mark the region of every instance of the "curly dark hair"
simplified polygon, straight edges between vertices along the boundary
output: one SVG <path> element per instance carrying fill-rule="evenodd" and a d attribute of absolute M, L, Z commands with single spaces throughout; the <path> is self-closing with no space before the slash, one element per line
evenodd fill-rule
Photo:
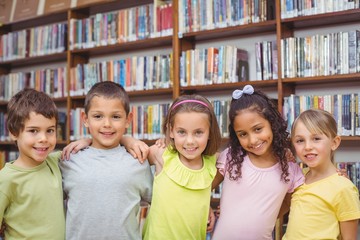
<path fill-rule="evenodd" d="M 256 112 L 266 119 L 270 124 L 273 135 L 272 150 L 279 162 L 282 170 L 281 179 L 287 182 L 289 181 L 288 162 L 286 156 L 287 149 L 291 148 L 290 147 L 289 134 L 287 130 L 287 124 L 277 109 L 273 101 L 260 91 L 254 91 L 252 95 L 244 94 L 238 99 L 232 99 L 229 112 L 229 118 L 230 122 L 229 127 L 229 150 L 227 154 L 228 163 L 227 168 L 230 180 L 237 180 L 242 176 L 241 169 L 244 158 L 247 154 L 247 151 L 241 146 L 238 138 L 234 130 L 234 122 L 235 118 L 240 111 L 245 109 Z"/>

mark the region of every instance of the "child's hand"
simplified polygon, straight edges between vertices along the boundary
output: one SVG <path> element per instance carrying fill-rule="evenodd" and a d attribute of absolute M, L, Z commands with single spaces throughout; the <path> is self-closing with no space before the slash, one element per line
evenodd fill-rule
<path fill-rule="evenodd" d="M 155 145 L 161 148 L 165 148 L 166 147 L 166 143 L 165 138 L 161 138 L 157 140 L 156 139 Z"/>
<path fill-rule="evenodd" d="M 207 228 L 207 232 L 212 232 L 214 230 L 215 222 L 216 219 L 215 216 L 213 209 L 210 206 L 209 213 Z"/>
<path fill-rule="evenodd" d="M 83 149 L 87 147 L 92 144 L 92 139 L 88 138 L 83 138 L 85 139 L 82 139 L 72 142 L 66 146 L 63 150 L 61 155 L 61 159 L 69 160 L 70 159 L 70 155 L 71 153 L 74 154 Z"/>
<path fill-rule="evenodd" d="M 220 206 L 219 204 L 216 210 L 215 209 L 215 214 L 216 218 L 219 218 L 220 216 Z"/>
<path fill-rule="evenodd" d="M 133 138 L 133 140 L 124 145 L 126 149 L 134 158 L 138 159 L 139 162 L 142 163 L 147 159 L 149 152 L 149 146 L 145 143 L 144 142 Z"/>
<path fill-rule="evenodd" d="M 337 172 L 339 176 L 342 176 L 347 178 L 350 179 L 347 173 L 347 170 L 345 169 L 336 169 Z"/>

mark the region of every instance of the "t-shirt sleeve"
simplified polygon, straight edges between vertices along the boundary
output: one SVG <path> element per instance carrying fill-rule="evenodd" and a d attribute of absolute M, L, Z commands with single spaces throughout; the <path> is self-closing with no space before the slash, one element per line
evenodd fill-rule
<path fill-rule="evenodd" d="M 290 185 L 288 191 L 288 193 L 293 193 L 296 188 L 303 184 L 305 180 L 302 170 L 298 164 L 293 162 L 289 162 L 289 170 L 290 176 L 289 174 L 291 184 Z"/>
<path fill-rule="evenodd" d="M 9 191 L 9 185 L 5 182 L 7 181 L 1 181 L 1 177 L 0 180 L 0 215 L 0 225 L 1 225 L 4 214 L 7 208 L 10 203 L 9 196 L 5 195 L 7 194 L 5 193 Z"/>
<path fill-rule="evenodd" d="M 47 160 L 52 162 L 57 163 L 60 161 L 61 155 L 62 152 L 60 151 L 55 151 L 51 153 L 50 153 L 47 158 Z"/>
<path fill-rule="evenodd" d="M 358 219 L 360 218 L 360 211 L 359 192 L 355 185 L 347 179 L 343 179 L 344 184 L 341 185 L 343 186 L 341 190 L 337 195 L 335 199 L 335 209 L 337 217 L 339 221 L 347 221 L 351 220 Z"/>
<path fill-rule="evenodd" d="M 216 164 L 216 166 L 220 173 L 224 176 L 225 176 L 225 169 L 226 163 L 227 159 L 226 161 L 228 150 L 228 148 L 227 148 L 223 151 L 222 151 L 218 157 Z"/>

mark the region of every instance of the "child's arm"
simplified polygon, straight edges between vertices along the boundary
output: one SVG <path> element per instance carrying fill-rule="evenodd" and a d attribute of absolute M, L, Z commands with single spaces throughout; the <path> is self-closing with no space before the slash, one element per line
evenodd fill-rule
<path fill-rule="evenodd" d="M 210 206 L 208 220 L 207 228 L 207 232 L 212 232 L 214 230 L 215 222 L 216 219 L 215 216 L 213 209 Z"/>
<path fill-rule="evenodd" d="M 292 193 L 288 193 L 286 194 L 280 209 L 278 216 L 278 218 L 282 218 L 286 213 L 290 211 L 290 206 Z"/>
<path fill-rule="evenodd" d="M 155 144 L 150 147 L 148 157 L 148 161 L 150 165 L 155 165 L 155 168 L 156 174 L 159 174 L 162 170 L 163 165 L 163 161 L 162 156 L 165 150 L 165 148 L 163 147 L 159 147 L 159 146 Z"/>
<path fill-rule="evenodd" d="M 358 218 L 357 219 L 348 221 L 340 222 L 340 226 L 341 238 L 343 240 L 356 240 L 357 238 Z"/>
<path fill-rule="evenodd" d="M 123 136 L 120 142 L 133 157 L 136 158 L 142 163 L 145 161 L 149 152 L 149 146 L 145 143 L 144 142 L 129 136 Z M 62 152 L 61 159 L 69 159 L 71 153 L 74 154 L 90 145 L 91 145 L 92 141 L 90 138 L 85 138 L 72 142 L 65 147 Z"/>
<path fill-rule="evenodd" d="M 213 189 L 217 188 L 224 179 L 223 175 L 222 175 L 219 171 L 218 169 L 215 177 L 213 180 L 212 185 L 212 189 Z"/>

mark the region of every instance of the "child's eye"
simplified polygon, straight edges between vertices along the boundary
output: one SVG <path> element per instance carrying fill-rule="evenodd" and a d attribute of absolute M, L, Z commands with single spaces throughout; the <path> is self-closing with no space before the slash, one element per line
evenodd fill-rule
<path fill-rule="evenodd" d="M 55 129 L 48 129 L 47 132 L 50 133 L 55 133 Z"/>
<path fill-rule="evenodd" d="M 238 137 L 245 137 L 246 135 L 246 133 L 238 133 Z"/>
<path fill-rule="evenodd" d="M 122 118 L 121 117 L 120 115 L 116 115 L 112 117 L 117 120 Z"/>
<path fill-rule="evenodd" d="M 93 118 L 98 119 L 99 119 L 103 116 L 99 115 L 94 115 Z"/>
<path fill-rule="evenodd" d="M 181 130 L 179 130 L 176 132 L 180 135 L 184 135 L 185 133 L 185 131 Z"/>
<path fill-rule="evenodd" d="M 203 131 L 196 131 L 195 134 L 198 135 L 202 135 L 203 133 Z"/>
<path fill-rule="evenodd" d="M 260 127 L 259 127 L 255 129 L 255 132 L 259 132 L 263 129 Z"/>
<path fill-rule="evenodd" d="M 295 143 L 302 143 L 304 141 L 302 139 L 299 139 L 295 140 Z"/>

